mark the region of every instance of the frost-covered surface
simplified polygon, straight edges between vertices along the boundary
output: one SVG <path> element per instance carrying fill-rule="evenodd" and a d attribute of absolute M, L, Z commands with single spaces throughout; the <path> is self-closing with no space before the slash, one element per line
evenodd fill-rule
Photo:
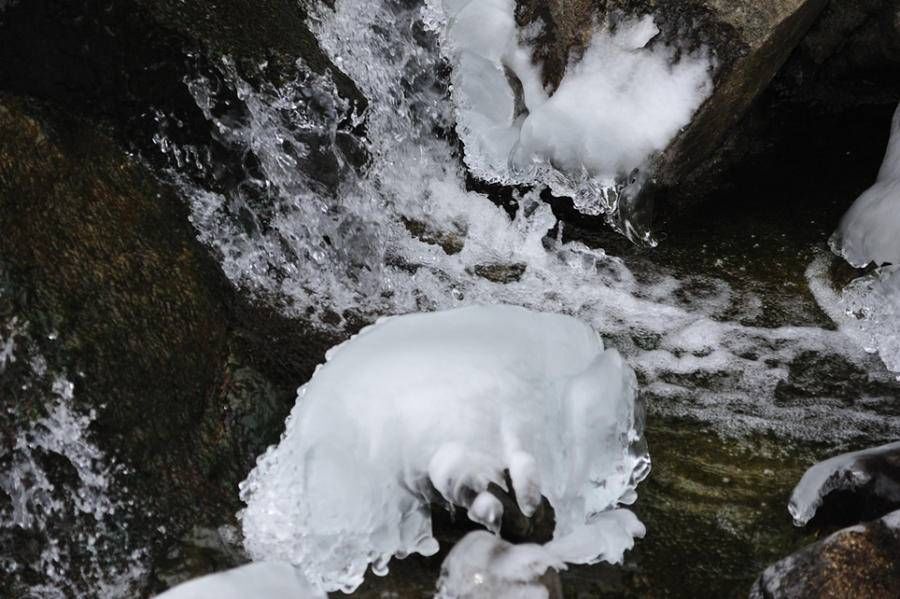
<path fill-rule="evenodd" d="M 900 106 L 898 106 L 891 123 L 891 132 L 887 150 L 875 184 L 859 197 L 844 216 L 831 241 L 832 249 L 854 266 L 863 267 L 873 262 L 877 266 L 886 263 L 900 265 L 900 170 Z"/>
<path fill-rule="evenodd" d="M 868 484 L 880 475 L 876 468 L 877 459 L 900 455 L 900 441 L 882 446 L 836 456 L 817 464 L 806 471 L 792 493 L 788 508 L 796 526 L 803 526 L 811 520 L 827 495 L 835 490 L 852 490 Z M 894 482 L 890 484 L 876 485 L 874 493 L 883 495 L 885 499 L 900 500 L 900 490 Z"/>
<path fill-rule="evenodd" d="M 0 582 L 12 595 L 51 599 L 87 596 L 126 596 L 145 574 L 143 550 L 129 549 L 128 534 L 121 514 L 127 507 L 121 497 L 122 489 L 115 488 L 115 478 L 120 469 L 91 441 L 90 426 L 94 415 L 82 413 L 76 406 L 73 383 L 49 364 L 30 337 L 27 324 L 14 317 L 0 324 L 0 393 L 7 393 L 15 385 L 16 391 L 6 406 L 8 419 L 18 427 L 0 450 Z"/>
<path fill-rule="evenodd" d="M 556 194 L 574 198 L 576 207 L 584 213 L 617 215 L 621 193 L 651 156 L 664 150 L 712 91 L 712 61 L 705 52 L 683 53 L 676 60 L 676 48 L 651 41 L 660 33 L 651 15 L 598 26 L 582 57 L 571 63 L 557 88 L 550 94 L 542 85 L 541 67 L 533 63 L 529 37 L 536 32 L 516 28 L 514 0 L 431 0 L 433 19 L 442 30 L 442 50 L 453 66 L 452 78 L 457 130 L 466 147 L 465 162 L 473 173 L 484 180 L 508 184 L 544 184 Z M 637 223 L 624 224 L 626 234 L 649 241 L 649 231 L 637 231 Z"/>
<path fill-rule="evenodd" d="M 192 580 L 182 584 L 158 596 L 158 599 L 325 599 L 326 595 L 312 587 L 292 565 L 282 562 L 255 562 L 244 566 Z"/>
<path fill-rule="evenodd" d="M 847 336 L 853 340 L 868 353 L 877 354 L 890 371 L 900 374 L 900 267 L 882 267 L 871 274 L 854 280 L 839 291 L 834 289 L 828 276 L 828 258 L 821 256 L 810 265 L 807 274 L 811 289 L 818 303 Z"/>
<path fill-rule="evenodd" d="M 775 391 L 789 379 L 790 364 L 803 355 L 839 356 L 854 367 L 882 376 L 875 361 L 844 333 L 797 325 L 776 329 L 745 325 L 759 317 L 762 300 L 713 277 L 679 277 L 661 268 L 636 274 L 634 266 L 601 250 L 547 235 L 558 224 L 549 207 L 539 201 L 537 192 L 516 195 L 519 209 L 513 219 L 481 194 L 467 191 L 462 161 L 445 133 L 454 126 L 454 109 L 442 73 L 437 36 L 425 26 L 420 5 L 392 0 L 336 1 L 334 11 L 321 6 L 315 10 L 313 28 L 325 52 L 355 81 L 369 101 L 363 139 L 340 123 L 353 123 L 348 104 L 339 98 L 330 79 L 304 71 L 297 82 L 255 89 L 224 64 L 225 79 L 214 81 L 199 76 L 188 85 L 223 140 L 259 167 L 247 171 L 247 180 L 226 194 L 183 181 L 200 237 L 215 250 L 229 279 L 260 300 L 279 306 L 287 315 L 307 317 L 319 326 L 342 329 L 353 313 L 369 321 L 380 315 L 451 308 L 474 303 L 505 303 L 576 316 L 610 339 L 647 382 L 641 389 L 653 414 L 683 416 L 713 424 L 727 435 L 766 430 L 793 439 L 888 439 L 900 437 L 900 418 L 875 413 L 878 402 L 892 402 L 894 397 L 876 397 L 854 407 L 839 398 L 825 396 L 804 404 L 774 402 Z M 180 173 L 196 165 L 212 170 L 201 149 L 176 146 L 161 133 L 158 140 Z M 353 141 L 366 147 L 370 159 L 364 169 L 351 168 L 347 149 Z M 722 268 L 737 274 L 744 266 L 737 262 Z M 242 102 L 231 101 L 223 89 L 232 89 Z M 333 173 L 320 165 L 334 164 Z"/>
<path fill-rule="evenodd" d="M 505 488 L 504 470 L 508 470 L 521 511 L 530 516 L 545 495 L 555 510 L 554 546 L 565 561 L 588 564 L 601 560 L 617 561 L 643 527 L 631 515 L 612 520 L 597 515 L 636 499 L 635 487 L 649 472 L 649 459 L 640 438 L 640 409 L 635 407 L 635 377 L 615 350 L 605 350 L 597 333 L 574 318 L 508 306 L 476 306 L 449 311 L 409 315 L 382 320 L 327 354 L 327 361 L 301 390 L 280 444 L 266 452 L 241 488 L 247 507 L 241 514 L 246 546 L 254 558 L 283 560 L 296 564 L 313 583 L 328 590 L 357 588 L 369 563 L 382 575 L 390 558 L 416 552 L 431 556 L 439 547 L 431 532 L 429 502 L 435 499 L 468 508 L 470 518 L 496 531 L 503 506 L 486 488 L 491 481 Z"/>

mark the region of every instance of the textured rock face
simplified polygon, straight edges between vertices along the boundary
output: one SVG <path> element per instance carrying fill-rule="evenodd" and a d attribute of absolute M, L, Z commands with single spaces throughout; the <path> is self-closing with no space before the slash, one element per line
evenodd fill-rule
<path fill-rule="evenodd" d="M 517 16 L 521 25 L 541 21 L 545 30 L 539 38 L 536 59 L 545 63 L 545 83 L 552 86 L 560 80 L 570 54 L 582 51 L 588 42 L 595 23 L 603 21 L 616 12 L 635 15 L 654 14 L 661 31 L 661 41 L 685 45 L 689 49 L 705 46 L 711 49 L 716 60 L 715 91 L 699 110 L 692 121 L 650 167 L 650 175 L 660 187 L 671 187 L 701 178 L 715 166 L 718 151 L 752 102 L 765 88 L 813 23 L 827 0 L 776 0 L 754 1 L 696 0 L 681 2 L 656 2 L 651 0 L 519 0 Z"/>
<path fill-rule="evenodd" d="M 859 104 L 895 104 L 900 90 L 900 5 L 897 0 L 832 0 L 801 43 L 776 82 L 776 87 L 780 96 L 804 102 L 817 104 L 827 110 L 836 110 Z"/>
<path fill-rule="evenodd" d="M 96 410 L 93 434 L 104 452 L 129 465 L 131 475 L 124 482 L 147 518 L 132 530 L 135 542 L 158 548 L 193 525 L 227 522 L 237 508 L 236 487 L 266 445 L 276 440 L 295 397 L 296 382 L 308 378 L 325 349 L 336 342 L 240 300 L 198 241 L 178 198 L 90 123 L 40 104 L 0 95 L 0 262 L 14 294 L 13 305 L 2 308 L 28 323 L 34 338 L 47 340 L 41 351 L 73 376 L 77 404 L 85 411 Z M 0 455 L 15 440 L 0 418 Z"/>
<path fill-rule="evenodd" d="M 825 539 L 803 549 L 768 568 L 755 583 L 750 596 L 754 599 L 856 598 L 865 597 L 875 599 L 900 597 L 900 562 L 896 559 L 900 552 L 900 512 L 894 512 L 879 520 L 841 530 Z"/>

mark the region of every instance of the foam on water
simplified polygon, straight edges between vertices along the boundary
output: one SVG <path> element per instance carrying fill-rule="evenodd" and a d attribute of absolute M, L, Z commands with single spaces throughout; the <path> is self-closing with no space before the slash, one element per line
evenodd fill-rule
<path fill-rule="evenodd" d="M 760 300 L 731 289 L 724 281 L 702 277 L 679 279 L 659 267 L 638 277 L 623 260 L 577 242 L 561 242 L 562 231 L 550 208 L 538 198 L 540 189 L 511 192 L 517 206 L 512 217 L 482 194 L 467 190 L 465 168 L 453 140 L 454 110 L 434 23 L 426 25 L 420 4 L 388 0 L 367 3 L 337 0 L 334 11 L 322 6 L 312 13 L 314 33 L 333 62 L 354 80 L 369 102 L 362 126 L 327 76 L 317 76 L 302 67 L 299 79 L 281 87 L 249 85 L 226 60 L 221 81 L 202 76 L 187 82 L 199 105 L 213 122 L 220 142 L 247 157 L 246 181 L 225 192 L 183 181 L 200 237 L 217 251 L 225 272 L 234 283 L 292 316 L 306 317 L 319 326 L 342 329 L 353 315 L 369 321 L 382 315 L 444 309 L 477 303 L 505 303 L 576 316 L 612 340 L 644 382 L 641 387 L 650 413 L 691 417 L 714 425 L 722 432 L 770 431 L 795 439 L 844 441 L 861 437 L 887 440 L 900 434 L 900 418 L 876 414 L 877 406 L 891 397 L 871 397 L 856 406 L 827 395 L 810 402 L 774 402 L 775 392 L 789 380 L 792 363 L 806 355 L 837 356 L 877 380 L 890 376 L 844 332 L 811 327 L 766 328 L 741 325 L 755 318 Z M 168 151 L 176 172 L 215 166 L 205 161 L 202 149 L 176 147 L 160 136 L 160 146 Z M 693 296 L 688 289 L 698 285 L 709 291 Z"/>

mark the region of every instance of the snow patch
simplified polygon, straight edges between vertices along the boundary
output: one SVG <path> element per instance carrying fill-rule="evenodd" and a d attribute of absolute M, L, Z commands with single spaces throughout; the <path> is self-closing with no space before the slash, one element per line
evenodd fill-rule
<path fill-rule="evenodd" d="M 640 437 L 642 425 L 634 375 L 615 350 L 605 350 L 598 333 L 574 318 L 508 306 L 474 306 L 468 308 L 384 319 L 327 353 L 327 361 L 301 390 L 280 444 L 267 450 L 240 490 L 247 507 L 241 515 L 247 549 L 255 559 L 274 559 L 292 562 L 319 588 L 351 591 L 359 585 L 370 562 L 376 574 L 385 574 L 390 558 L 415 552 L 431 556 L 439 547 L 431 532 L 429 504 L 434 500 L 470 508 L 470 518 L 496 531 L 503 508 L 486 489 L 491 482 L 506 488 L 504 471 L 508 469 L 522 512 L 532 513 L 543 494 L 554 508 L 556 521 L 553 544 L 560 558 L 572 563 L 617 562 L 643 528 L 635 519 L 599 517 L 607 511 L 636 500 L 635 487 L 649 472 L 649 459 Z"/>

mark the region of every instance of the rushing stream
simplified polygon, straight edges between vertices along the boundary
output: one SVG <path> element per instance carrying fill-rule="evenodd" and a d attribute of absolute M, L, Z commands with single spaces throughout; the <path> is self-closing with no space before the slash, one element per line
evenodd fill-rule
<path fill-rule="evenodd" d="M 639 251 L 608 235 L 586 236 L 554 215 L 543 180 L 487 189 L 471 178 L 456 129 L 458 114 L 449 67 L 434 11 L 407 0 L 337 0 L 333 9 L 319 5 L 311 16 L 315 35 L 332 62 L 355 82 L 367 103 L 342 97 L 330 75 L 318 75 L 298 61 L 298 79 L 279 85 L 246 81 L 228 57 L 183 82 L 214 130 L 214 143 L 242 156 L 242 179 L 218 186 L 216 158 L 209 148 L 180 144 L 168 133 L 173 124 L 161 113 L 154 142 L 169 162 L 168 175 L 189 203 L 191 221 L 233 286 L 287 315 L 344 336 L 380 316 L 498 302 L 571 315 L 591 325 L 634 369 L 648 414 L 647 434 L 655 472 L 640 490 L 635 510 L 649 530 L 621 571 L 605 566 L 577 567 L 564 575 L 564 589 L 632 594 L 675 587 L 738 595 L 761 567 L 807 539 L 792 529 L 785 510 L 787 491 L 806 465 L 822 452 L 900 439 L 897 374 L 897 334 L 881 329 L 870 298 L 862 293 L 835 291 L 824 236 L 791 241 L 778 228 L 715 249 L 696 239 Z M 0 487 L 12 500 L 12 510 L 0 513 L 0 542 L 10 546 L 24 530 L 44 547 L 0 564 L 38 597 L 123 595 L 147 574 L 144 549 L 128 543 L 128 493 L 114 487 L 122 469 L 98 449 L 90 434 L 91 415 L 81 413 L 69 374 L 57 371 L 30 345 L 26 323 L 0 319 L 0 376 L 24 381 L 41 414 L 0 463 Z M 433 591 L 440 558 L 414 558 L 396 565 L 387 579 L 367 579 L 360 596 L 406 596 Z M 673 553 L 696 552 L 698 565 L 683 581 Z M 772 283 L 772 256 L 786 277 Z M 96 585 L 92 592 L 72 585 L 75 578 Z M 66 537 L 67 530 L 77 530 L 77 543 Z M 67 480 L 64 492 L 50 479 Z"/>

